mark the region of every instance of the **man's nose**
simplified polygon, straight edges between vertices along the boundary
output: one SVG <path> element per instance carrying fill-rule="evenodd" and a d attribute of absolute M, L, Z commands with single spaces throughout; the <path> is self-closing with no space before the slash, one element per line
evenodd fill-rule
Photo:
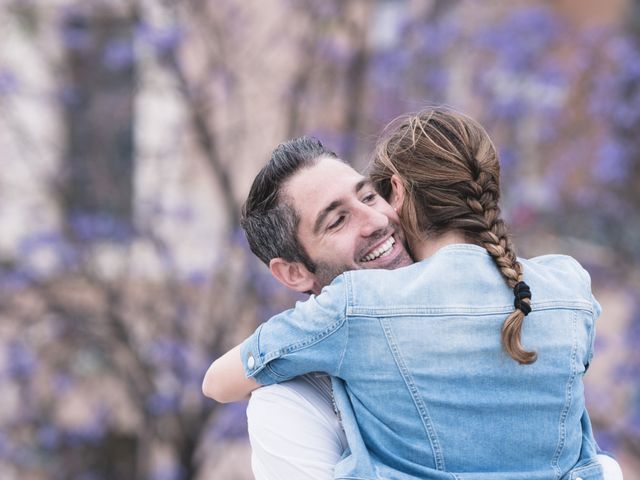
<path fill-rule="evenodd" d="M 362 236 L 370 236 L 381 230 L 386 229 L 389 223 L 388 217 L 381 212 L 367 205 L 363 205 L 359 216 L 361 224 L 360 229 Z"/>

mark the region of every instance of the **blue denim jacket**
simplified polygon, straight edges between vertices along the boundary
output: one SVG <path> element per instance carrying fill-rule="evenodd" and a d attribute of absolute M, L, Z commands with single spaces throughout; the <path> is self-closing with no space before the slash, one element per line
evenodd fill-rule
<path fill-rule="evenodd" d="M 428 259 L 398 270 L 365 270 L 346 272 L 319 294 L 262 324 L 240 349 L 246 374 L 262 384 L 276 383 L 315 370 L 333 375 L 335 402 L 341 416 L 350 447 L 334 471 L 337 479 L 436 479 L 483 480 L 602 479 L 601 469 L 595 458 L 597 448 L 585 407 L 583 377 L 593 354 L 594 324 L 601 308 L 592 295 L 588 273 L 570 256 L 550 255 L 522 261 L 525 281 L 531 286 L 533 311 L 525 319 L 522 335 L 523 346 L 538 352 L 538 359 L 533 365 L 519 365 L 502 350 L 500 340 L 501 325 L 512 310 L 514 297 L 488 253 L 481 246 L 456 244 L 447 246 Z"/>

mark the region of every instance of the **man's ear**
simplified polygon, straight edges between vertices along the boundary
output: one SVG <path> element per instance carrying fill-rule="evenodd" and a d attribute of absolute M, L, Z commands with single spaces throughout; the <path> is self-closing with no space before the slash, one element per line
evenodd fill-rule
<path fill-rule="evenodd" d="M 315 283 L 315 276 L 300 262 L 289 262 L 279 257 L 271 260 L 269 264 L 269 268 L 273 276 L 283 285 L 296 291 L 304 293 L 314 291 Z"/>
<path fill-rule="evenodd" d="M 399 177 L 395 174 L 393 174 L 390 179 L 391 185 L 391 194 L 389 202 L 396 212 L 400 211 L 404 202 L 406 192 L 403 183 Z"/>

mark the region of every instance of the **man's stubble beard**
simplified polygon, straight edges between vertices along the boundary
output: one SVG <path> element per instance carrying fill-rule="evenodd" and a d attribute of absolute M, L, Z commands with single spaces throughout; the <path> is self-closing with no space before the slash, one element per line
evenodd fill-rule
<path fill-rule="evenodd" d="M 317 262 L 315 265 L 315 270 L 314 274 L 317 282 L 320 286 L 320 288 L 323 288 L 331 283 L 336 277 L 349 270 L 354 270 L 353 266 L 342 266 L 332 265 L 328 263 L 324 262 Z"/>

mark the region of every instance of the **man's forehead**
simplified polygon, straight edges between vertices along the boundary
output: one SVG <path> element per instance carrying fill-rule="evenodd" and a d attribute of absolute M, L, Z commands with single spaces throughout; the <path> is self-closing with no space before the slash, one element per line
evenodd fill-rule
<path fill-rule="evenodd" d="M 302 222 L 313 222 L 317 214 L 333 202 L 338 201 L 353 193 L 367 181 L 365 177 L 348 165 L 339 160 L 328 158 L 323 158 L 316 165 L 302 170 L 295 174 L 287 183 L 284 190 L 286 195 L 292 201 L 293 206 L 301 217 Z"/>
<path fill-rule="evenodd" d="M 289 194 L 302 193 L 310 191 L 322 191 L 331 194 L 334 189 L 330 187 L 334 185 L 344 187 L 344 185 L 355 184 L 364 179 L 362 175 L 354 169 L 345 163 L 339 160 L 331 158 L 322 158 L 315 165 L 302 169 L 295 174 L 286 182 L 285 189 Z"/>

